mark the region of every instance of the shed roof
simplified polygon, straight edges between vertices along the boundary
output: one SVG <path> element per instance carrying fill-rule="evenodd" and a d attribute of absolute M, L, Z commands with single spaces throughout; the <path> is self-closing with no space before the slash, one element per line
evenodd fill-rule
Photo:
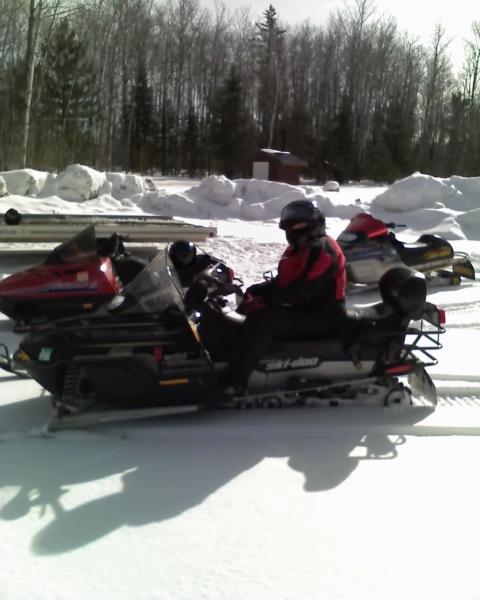
<path fill-rule="evenodd" d="M 291 153 L 287 151 L 283 151 L 272 149 L 267 148 L 263 148 L 259 150 L 259 154 L 263 154 L 271 160 L 287 166 L 303 167 L 307 167 L 308 163 L 302 159 Z"/>

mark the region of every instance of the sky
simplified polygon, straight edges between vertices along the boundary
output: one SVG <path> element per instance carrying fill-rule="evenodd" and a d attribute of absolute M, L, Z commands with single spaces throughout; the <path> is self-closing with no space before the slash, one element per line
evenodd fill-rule
<path fill-rule="evenodd" d="M 378 15 L 390 15 L 394 16 L 401 31 L 407 31 L 427 45 L 431 39 L 435 24 L 442 23 L 447 31 L 448 37 L 452 39 L 450 46 L 450 54 L 455 70 L 459 69 L 463 60 L 464 39 L 471 39 L 471 23 L 475 20 L 480 20 L 480 9 L 475 8 L 476 4 L 470 0 L 401 0 L 379 0 L 373 2 Z M 342 0 L 297 0 L 293 2 L 289 0 L 277 0 L 272 2 L 281 20 L 288 23 L 300 22 L 308 18 L 314 23 L 322 24 L 326 22 L 329 14 L 345 7 L 346 3 Z M 254 16 L 261 15 L 270 3 L 269 0 L 228 0 L 227 4 L 229 8 L 233 9 L 246 6 L 250 6 Z M 201 0 L 201 4 L 211 9 L 215 6 L 215 0 Z M 354 4 L 352 0 L 348 4 Z"/>
<path fill-rule="evenodd" d="M 202 600 L 479 600 L 478 541 L 480 537 L 480 487 L 478 473 L 480 450 L 480 380 L 477 352 L 480 323 L 480 286 L 478 281 L 430 290 L 428 300 L 446 309 L 447 322 L 442 349 L 434 352 L 439 364 L 428 368 L 440 397 L 436 408 L 417 406 L 401 410 L 368 406 L 306 409 L 220 411 L 54 432 L 49 438 L 40 434 L 50 412 L 50 397 L 33 381 L 0 372 L 0 600 Z M 386 220 L 408 224 L 397 236 L 402 239 L 432 231 L 449 238 L 455 250 L 467 251 L 480 272 L 480 178 L 451 177 L 447 180 L 416 174 L 385 188 L 362 185 L 342 185 L 336 193 L 321 188 L 251 180 L 230 181 L 218 176 L 199 181 L 152 179 L 158 191 L 144 190 L 137 177 L 108 174 L 112 194 L 100 194 L 107 186 L 79 165 L 61 175 L 61 193 L 69 200 L 39 195 L 47 183 L 47 174 L 22 172 L 4 178 L 11 194 L 0 199 L 0 214 L 10 206 L 33 212 L 118 212 L 138 208 L 147 201 L 149 209 L 185 215 L 196 205 L 198 214 L 209 215 L 218 224 L 218 236 L 205 242 L 205 249 L 228 263 L 247 284 L 275 265 L 286 243 L 275 220 L 283 203 L 302 194 L 317 198 L 327 213 L 328 232 L 336 236 L 347 224 L 352 211 L 370 210 Z M 0 256 L 0 278 L 27 267 L 29 258 Z M 0 315 L 0 341 L 16 350 L 20 337 L 12 332 L 11 323 Z M 234 197 L 251 209 L 241 211 Z M 369 302 L 356 295 L 354 303 Z"/>

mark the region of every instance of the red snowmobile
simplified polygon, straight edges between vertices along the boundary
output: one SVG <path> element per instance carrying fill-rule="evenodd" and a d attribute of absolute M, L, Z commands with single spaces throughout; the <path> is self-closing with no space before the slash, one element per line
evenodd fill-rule
<path fill-rule="evenodd" d="M 80 315 L 93 312 L 98 308 L 109 303 L 137 276 L 158 252 L 157 247 L 146 247 L 142 249 L 141 256 L 129 254 L 124 245 L 125 237 L 116 232 L 107 238 L 97 238 L 94 224 L 90 225 L 52 251 L 42 263 L 10 276 L 0 282 L 0 311 L 15 321 L 14 331 L 26 331 L 32 326 L 66 316 Z M 208 268 L 215 266 L 216 277 L 230 284 L 234 278 L 233 271 L 219 259 L 198 250 L 194 243 L 178 239 L 169 246 L 169 251 L 176 260 L 180 285 L 184 288 L 189 287 L 196 275 Z"/>
<path fill-rule="evenodd" d="M 15 330 L 18 331 L 43 321 L 73 314 L 90 312 L 107 303 L 144 268 L 148 260 L 141 257 L 130 255 L 125 249 L 123 236 L 115 233 L 108 238 L 97 238 L 94 225 L 90 225 L 69 240 L 54 248 L 44 262 L 3 279 L 0 283 L 0 311 L 16 322 Z"/>
<path fill-rule="evenodd" d="M 361 212 L 354 216 L 347 227 L 337 239 L 342 248 L 347 260 L 347 273 L 350 292 L 366 290 L 375 288 L 383 274 L 394 267 L 405 266 L 423 273 L 429 286 L 436 285 L 460 285 L 462 278 L 475 280 L 475 270 L 467 254 L 454 251 L 449 242 L 437 235 L 423 234 L 413 244 L 400 241 L 390 229 L 406 227 L 395 223 L 386 223 L 367 213 Z"/>

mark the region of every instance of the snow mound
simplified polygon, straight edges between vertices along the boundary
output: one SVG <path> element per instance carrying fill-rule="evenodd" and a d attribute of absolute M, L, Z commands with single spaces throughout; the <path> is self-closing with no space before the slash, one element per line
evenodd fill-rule
<path fill-rule="evenodd" d="M 464 213 L 457 216 L 456 220 L 460 226 L 466 238 L 472 240 L 480 240 L 480 208 L 476 208 L 478 209 L 468 211 Z"/>
<path fill-rule="evenodd" d="M 39 171 L 32 169 L 22 169 L 12 171 L 0 172 L 0 176 L 4 179 L 8 193 L 24 196 L 33 196 L 39 193 L 46 181 L 48 176 L 48 172 Z"/>
<path fill-rule="evenodd" d="M 255 204 L 283 196 L 288 193 L 291 198 L 292 192 L 296 193 L 296 199 L 302 199 L 306 197 L 306 191 L 300 186 L 294 186 L 289 184 L 278 182 L 253 179 L 239 179 L 235 180 L 236 188 L 235 192 L 237 196 L 243 199 L 250 204 Z"/>
<path fill-rule="evenodd" d="M 222 175 L 223 176 L 210 176 L 206 177 L 201 181 L 200 185 L 190 189 L 195 190 L 196 194 L 220 206 L 228 206 L 234 197 L 235 193 L 235 183 Z"/>
<path fill-rule="evenodd" d="M 128 174 L 117 172 L 110 172 L 105 175 L 111 186 L 111 192 L 112 196 L 118 199 L 129 198 L 137 194 L 143 194 L 145 188 L 144 187 L 143 178 L 138 175 Z"/>
<path fill-rule="evenodd" d="M 442 180 L 456 192 L 451 196 L 446 204 L 451 209 L 463 212 L 473 210 L 479 208 L 480 204 L 480 177 L 466 177 L 455 175 Z"/>
<path fill-rule="evenodd" d="M 334 192 L 338 192 L 340 191 L 340 187 L 339 182 L 338 182 L 334 180 L 329 180 L 328 182 L 327 180 L 323 186 L 323 190 L 326 191 Z"/>
<path fill-rule="evenodd" d="M 417 172 L 410 176 L 396 181 L 385 191 L 374 198 L 371 203 L 372 209 L 382 208 L 392 212 L 408 212 L 416 209 L 431 208 L 443 208 L 450 204 L 453 196 L 461 193 L 452 186 L 440 179 L 429 175 L 422 174 Z"/>
<path fill-rule="evenodd" d="M 95 198 L 103 194 L 109 194 L 112 190 L 112 184 L 107 179 L 105 174 L 83 165 L 77 164 L 73 164 L 68 167 L 57 176 L 55 180 L 55 185 L 56 195 L 65 201 L 81 202 Z"/>
<path fill-rule="evenodd" d="M 201 208 L 192 199 L 188 197 L 186 193 L 178 193 L 172 194 L 153 192 L 145 193 L 138 203 L 139 208 L 146 212 L 167 216 L 194 217 L 201 217 Z"/>

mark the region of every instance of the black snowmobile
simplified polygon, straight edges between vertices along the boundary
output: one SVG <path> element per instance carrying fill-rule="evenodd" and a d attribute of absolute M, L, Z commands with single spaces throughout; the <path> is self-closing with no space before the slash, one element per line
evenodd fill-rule
<path fill-rule="evenodd" d="M 475 280 L 475 270 L 469 259 L 467 254 L 454 251 L 449 242 L 438 235 L 422 234 L 415 243 L 407 243 L 399 240 L 390 229 L 400 228 L 406 226 L 393 223 L 385 223 L 367 213 L 358 213 L 351 220 L 347 227 L 337 239 L 347 259 L 348 292 L 369 290 L 375 288 L 383 274 L 393 267 L 405 266 L 425 274 L 429 287 L 439 285 L 460 285 L 462 278 Z"/>
<path fill-rule="evenodd" d="M 197 278 L 190 289 L 189 298 L 196 298 L 195 305 L 185 308 L 181 286 L 166 251 L 158 254 L 111 305 L 92 314 L 59 320 L 26 334 L 15 355 L 15 362 L 52 394 L 54 412 L 50 427 L 96 424 L 100 422 L 222 407 L 248 408 L 366 403 L 383 405 L 410 404 L 412 394 L 436 403 L 435 387 L 424 368 L 437 362 L 431 353 L 440 348 L 439 337 L 443 330 L 443 311 L 426 301 L 425 277 L 403 267 L 392 269 L 380 282 L 382 301 L 369 308 L 351 310 L 336 334 L 328 339 L 286 340 L 274 343 L 250 377 L 245 395 L 238 397 L 226 397 L 223 386 L 228 386 L 227 372 L 229 352 L 244 318 L 227 306 L 226 295 L 238 292 L 238 287 L 215 275 L 215 266 Z M 408 387 L 399 379 L 408 378 Z"/>

